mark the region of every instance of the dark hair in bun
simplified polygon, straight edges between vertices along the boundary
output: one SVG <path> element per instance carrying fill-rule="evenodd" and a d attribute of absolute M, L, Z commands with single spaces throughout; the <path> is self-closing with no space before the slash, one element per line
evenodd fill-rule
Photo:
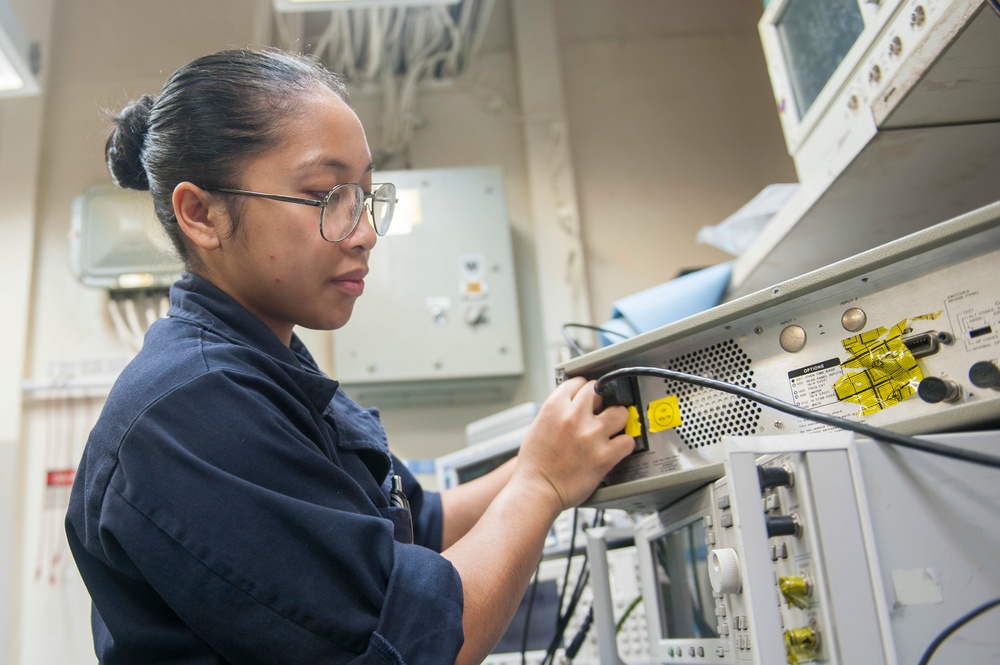
<path fill-rule="evenodd" d="M 227 50 L 197 59 L 173 73 L 156 98 L 146 95 L 130 103 L 113 119 L 115 124 L 106 144 L 107 163 L 114 180 L 120 187 L 151 191 L 156 214 L 184 261 L 189 260 L 183 237 L 174 217 L 172 195 L 177 183 L 187 181 L 204 188 L 240 187 L 238 173 L 247 160 L 277 145 L 283 137 L 284 120 L 298 112 L 302 95 L 320 86 L 329 89 L 349 104 L 348 92 L 342 80 L 313 59 L 300 54 L 273 49 L 256 50 Z"/>
<path fill-rule="evenodd" d="M 127 106 L 113 118 L 116 126 L 109 135 L 105 149 L 108 168 L 116 184 L 122 188 L 142 190 L 149 190 L 149 183 L 141 157 L 149 125 L 149 116 L 155 100 L 149 95 L 144 95 Z"/>

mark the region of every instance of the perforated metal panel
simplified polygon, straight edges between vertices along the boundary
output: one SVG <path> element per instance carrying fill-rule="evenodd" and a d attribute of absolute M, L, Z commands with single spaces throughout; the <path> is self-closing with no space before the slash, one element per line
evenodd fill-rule
<path fill-rule="evenodd" d="M 762 410 L 760 406 L 748 399 L 687 383 L 667 381 L 668 391 L 676 393 L 682 412 L 690 414 L 676 432 L 691 450 L 719 443 L 722 436 L 739 436 L 757 433 Z M 664 362 L 664 368 L 711 378 L 747 388 L 756 389 L 751 359 L 735 340 L 729 339 Z"/>

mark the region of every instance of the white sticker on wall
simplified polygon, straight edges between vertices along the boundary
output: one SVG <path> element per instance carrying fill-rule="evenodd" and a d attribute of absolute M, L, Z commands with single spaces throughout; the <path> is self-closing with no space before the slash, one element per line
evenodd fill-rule
<path fill-rule="evenodd" d="M 468 254 L 460 256 L 459 261 L 460 280 L 459 285 L 460 292 L 466 300 L 480 300 L 486 297 L 488 291 L 488 287 L 485 277 L 485 258 L 478 254 Z"/>

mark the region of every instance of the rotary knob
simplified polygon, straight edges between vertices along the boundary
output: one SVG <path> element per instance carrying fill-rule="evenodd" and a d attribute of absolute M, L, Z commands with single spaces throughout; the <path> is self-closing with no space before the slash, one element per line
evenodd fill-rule
<path fill-rule="evenodd" d="M 709 555 L 709 577 L 714 593 L 729 594 L 740 592 L 742 586 L 739 568 L 739 558 L 735 550 L 731 548 L 713 549 Z"/>

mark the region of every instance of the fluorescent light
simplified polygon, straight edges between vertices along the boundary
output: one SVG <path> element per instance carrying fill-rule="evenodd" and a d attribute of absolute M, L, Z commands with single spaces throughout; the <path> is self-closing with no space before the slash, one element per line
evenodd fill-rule
<path fill-rule="evenodd" d="M 297 12 L 345 9 L 383 8 L 411 6 L 451 5 L 456 4 L 461 0 L 273 0 L 276 12 Z"/>
<path fill-rule="evenodd" d="M 18 90 L 24 87 L 24 81 L 10 61 L 5 50 L 0 49 L 0 92 L 6 92 Z"/>
<path fill-rule="evenodd" d="M 0 96 L 5 97 L 30 95 L 39 93 L 39 87 L 34 73 L 29 65 L 32 46 L 16 18 L 10 10 L 5 0 L 0 0 Z"/>

